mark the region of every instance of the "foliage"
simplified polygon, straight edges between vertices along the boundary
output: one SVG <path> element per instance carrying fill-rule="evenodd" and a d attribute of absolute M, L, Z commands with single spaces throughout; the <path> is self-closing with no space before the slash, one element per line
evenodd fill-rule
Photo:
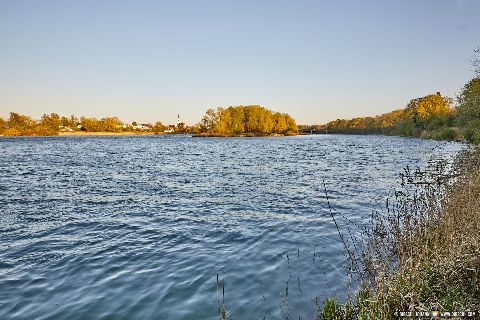
<path fill-rule="evenodd" d="M 152 131 L 157 134 L 163 133 L 165 129 L 164 125 L 161 123 L 163 122 L 157 121 L 154 126 L 153 125 Z"/>
<path fill-rule="evenodd" d="M 14 136 L 37 135 L 37 136 L 44 135 L 54 135 L 58 133 L 59 116 L 53 113 L 49 115 L 44 114 L 40 120 L 36 121 L 31 118 L 27 116 L 12 112 L 11 112 L 8 120 L 1 119 L 0 124 L 0 134 L 8 136 Z"/>
<path fill-rule="evenodd" d="M 117 117 L 107 117 L 99 119 L 92 117 L 60 116 L 55 113 L 43 114 L 40 120 L 35 120 L 27 116 L 12 112 L 7 120 L 0 117 L 0 135 L 11 136 L 38 136 L 57 135 L 61 132 L 81 131 L 86 132 L 110 132 L 114 133 L 121 132 L 150 132 L 156 134 L 161 134 L 170 129 L 175 133 L 189 133 L 198 134 L 203 133 L 242 134 L 270 134 L 274 133 L 291 134 L 296 134 L 298 129 L 294 120 L 287 114 L 276 113 L 259 106 L 240 106 L 242 107 L 218 108 L 217 110 L 209 109 L 200 123 L 194 126 L 189 126 L 182 122 L 175 125 L 165 126 L 160 120 L 153 124 L 147 123 L 141 124 L 134 121 L 131 125 L 125 124 Z"/>
<path fill-rule="evenodd" d="M 0 118 L 0 135 L 11 136 L 40 136 L 57 135 L 61 132 L 72 132 L 76 131 L 89 132 L 109 132 L 116 133 L 123 132 L 146 133 L 163 134 L 168 129 L 172 129 L 176 133 L 200 133 L 203 128 L 200 124 L 193 126 L 189 126 L 182 122 L 176 125 L 165 126 L 160 120 L 153 124 L 147 123 L 141 124 L 134 121 L 131 125 L 125 124 L 117 117 L 107 117 L 99 119 L 92 117 L 87 117 L 83 116 L 79 118 L 74 115 L 68 117 L 59 115 L 55 113 L 47 114 L 43 114 L 40 120 L 35 120 L 27 116 L 17 113 L 11 112 L 8 119 Z"/>
<path fill-rule="evenodd" d="M 7 120 L 0 118 L 0 135 L 11 136 L 42 136 L 57 135 L 61 131 L 68 131 L 103 132 L 111 132 L 136 131 L 134 127 L 124 125 L 122 121 L 117 117 L 106 117 L 101 119 L 85 117 L 83 116 L 79 119 L 73 115 L 69 117 L 61 116 L 55 113 L 47 114 L 43 114 L 40 120 L 35 120 L 27 116 L 12 112 Z M 147 130 L 156 133 L 163 133 L 165 128 L 159 120 L 154 126 L 146 123 Z"/>
<path fill-rule="evenodd" d="M 327 298 L 324 305 L 322 313 L 321 319 L 326 320 L 333 320 L 340 319 L 341 313 L 340 307 L 338 302 L 334 299 Z"/>
<path fill-rule="evenodd" d="M 231 106 L 227 108 L 208 109 L 202 119 L 199 125 L 201 132 L 215 134 L 235 135 L 252 133 L 253 134 L 296 134 L 298 129 L 294 119 L 290 115 L 272 111 L 257 105 L 250 105 L 248 106 Z"/>
<path fill-rule="evenodd" d="M 347 301 L 344 305 L 328 299 L 321 311 L 321 319 L 393 319 L 395 311 L 433 311 L 478 310 L 480 305 L 480 221 L 477 217 L 480 212 L 480 160 L 480 148 L 472 147 L 459 156 L 452 167 L 441 161 L 426 170 L 413 170 L 406 168 L 402 178 L 402 187 L 396 191 L 393 203 L 387 200 L 386 211 L 382 212 L 374 211 L 372 215 L 372 228 L 366 231 L 366 239 L 352 239 L 356 244 L 347 249 L 353 256 L 352 261 L 362 266 L 358 274 L 362 284 L 354 303 L 354 312 L 341 314 L 341 310 L 351 310 L 352 302 Z"/>
<path fill-rule="evenodd" d="M 447 97 L 443 97 L 438 93 L 414 99 L 411 100 L 405 108 L 396 110 L 374 117 L 359 117 L 348 120 L 342 119 L 337 119 L 326 124 L 327 131 L 331 133 L 347 133 L 370 134 L 393 134 L 409 136 L 428 136 L 428 132 L 434 130 L 445 127 L 451 127 L 453 124 L 454 110 L 452 107 L 452 99 Z M 444 132 L 447 136 L 452 136 L 452 131 Z"/>
<path fill-rule="evenodd" d="M 116 117 L 108 117 L 98 120 L 94 118 L 81 117 L 80 121 L 81 129 L 82 131 L 95 132 L 118 132 L 122 131 L 123 123 Z"/>
<path fill-rule="evenodd" d="M 464 129 L 464 136 L 467 141 L 475 143 L 480 143 L 480 78 L 476 77 L 469 81 L 464 87 L 458 98 L 458 104 L 456 118 L 456 124 Z"/>
<path fill-rule="evenodd" d="M 77 117 L 73 115 L 72 114 L 69 118 L 62 116 L 60 120 L 61 121 L 61 125 L 65 127 L 75 128 L 79 123 L 79 121 Z"/>
<path fill-rule="evenodd" d="M 7 127 L 7 123 L 1 116 L 0 119 L 0 135 L 2 135 L 6 129 Z"/>
<path fill-rule="evenodd" d="M 354 309 L 352 305 L 348 302 L 344 304 L 340 304 L 336 299 L 327 298 L 322 309 L 320 318 L 323 320 L 331 320 L 352 319 L 354 316 Z"/>
<path fill-rule="evenodd" d="M 460 139 L 461 135 L 460 131 L 456 128 L 443 126 L 438 128 L 426 131 L 426 130 L 422 132 L 421 137 L 421 138 L 428 139 L 443 140 L 452 141 L 456 141 Z"/>

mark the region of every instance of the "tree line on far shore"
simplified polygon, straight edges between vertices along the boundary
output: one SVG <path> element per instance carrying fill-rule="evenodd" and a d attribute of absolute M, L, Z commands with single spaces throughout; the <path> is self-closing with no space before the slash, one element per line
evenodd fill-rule
<path fill-rule="evenodd" d="M 325 127 L 329 133 L 355 133 L 374 134 L 376 133 L 409 136 L 424 136 L 428 133 L 431 134 L 437 130 L 441 129 L 444 135 L 446 131 L 451 135 L 453 131 L 455 109 L 453 107 L 453 99 L 441 96 L 441 93 L 427 95 L 420 98 L 412 99 L 405 108 L 394 111 L 373 117 L 359 117 L 347 120 L 345 119 L 338 119 L 330 122 L 325 125 Z"/>
<path fill-rule="evenodd" d="M 280 134 L 296 134 L 298 130 L 294 119 L 290 115 L 272 111 L 260 106 L 239 106 L 226 108 L 208 109 L 201 122 L 193 126 L 187 126 L 183 122 L 176 125 L 164 126 L 160 120 L 153 124 L 138 124 L 134 122 L 130 124 L 124 123 L 117 117 L 94 118 L 84 117 L 79 118 L 73 115 L 68 117 L 60 116 L 56 113 L 44 114 L 39 120 L 35 120 L 28 116 L 13 112 L 12 111 L 7 119 L 0 118 L 0 135 L 11 136 L 44 136 L 57 135 L 62 132 L 143 132 L 159 134 L 164 133 L 191 133 L 196 134 L 203 133 L 210 134 L 233 135 L 252 134 L 257 135 Z"/>
<path fill-rule="evenodd" d="M 55 113 L 47 114 L 43 114 L 40 120 L 35 120 L 28 116 L 13 112 L 10 112 L 9 119 L 0 118 L 0 135 L 13 136 L 46 136 L 57 135 L 61 132 L 73 132 L 77 131 L 92 132 L 136 132 L 149 131 L 155 133 L 159 133 L 163 132 L 167 129 L 159 120 L 154 124 L 138 124 L 135 122 L 128 124 L 124 123 L 116 117 L 107 117 L 99 119 L 95 118 L 83 117 L 78 118 L 73 115 L 68 117 L 60 116 Z"/>
<path fill-rule="evenodd" d="M 480 143 L 480 48 L 476 50 L 472 64 L 474 68 L 474 77 L 463 87 L 456 100 L 456 106 L 454 106 L 454 99 L 442 96 L 438 93 L 429 95 L 411 100 L 405 108 L 400 109 L 374 117 L 359 117 L 351 119 L 338 119 L 321 126 L 307 127 L 302 129 L 323 129 L 330 133 L 361 134 L 381 134 L 410 136 L 448 140 L 462 140 L 473 143 Z"/>

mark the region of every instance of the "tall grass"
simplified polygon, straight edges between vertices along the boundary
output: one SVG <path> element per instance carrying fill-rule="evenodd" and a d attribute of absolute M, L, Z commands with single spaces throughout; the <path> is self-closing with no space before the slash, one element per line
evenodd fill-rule
<path fill-rule="evenodd" d="M 348 301 L 343 305 L 331 299 L 327 300 L 320 315 L 320 319 L 393 319 L 396 311 L 443 311 L 480 310 L 480 148 L 471 148 L 459 157 L 451 168 L 444 163 L 438 163 L 428 170 L 406 168 L 402 176 L 402 184 L 400 189 L 395 191 L 393 201 L 388 201 L 384 212 L 375 211 L 372 216 L 372 227 L 361 241 L 357 239 L 355 245 L 361 250 L 354 250 L 353 246 L 346 247 L 353 265 L 361 265 L 355 270 L 361 281 L 361 287 L 356 296 L 355 301 Z"/>

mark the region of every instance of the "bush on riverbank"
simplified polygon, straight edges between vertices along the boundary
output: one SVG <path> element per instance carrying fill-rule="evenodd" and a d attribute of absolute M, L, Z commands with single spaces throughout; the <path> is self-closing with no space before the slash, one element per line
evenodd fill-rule
<path fill-rule="evenodd" d="M 422 132 L 420 136 L 422 139 L 431 139 L 440 140 L 453 141 L 457 141 L 461 140 L 461 132 L 458 128 L 448 127 L 441 127 L 436 129 L 427 131 L 428 130 L 422 131 Z"/>
<path fill-rule="evenodd" d="M 435 172 L 406 170 L 403 179 L 403 189 L 395 192 L 396 200 L 393 206 L 387 204 L 387 212 L 374 214 L 372 232 L 368 234 L 366 242 L 361 245 L 361 253 L 356 255 L 353 262 L 362 266 L 359 276 L 362 282 L 362 287 L 356 296 L 356 301 L 342 305 L 328 300 L 319 316 L 324 319 L 392 319 L 395 311 L 447 311 L 480 310 L 480 238 L 480 148 L 475 148 L 464 153 L 454 165 L 454 177 L 446 175 L 444 169 Z M 349 310 L 351 304 L 355 304 L 355 313 L 341 311 Z"/>

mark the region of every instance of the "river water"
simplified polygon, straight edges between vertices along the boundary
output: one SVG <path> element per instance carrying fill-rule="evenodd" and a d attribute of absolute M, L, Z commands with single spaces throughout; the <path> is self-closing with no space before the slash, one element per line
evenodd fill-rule
<path fill-rule="evenodd" d="M 219 302 L 224 287 L 224 303 L 229 314 L 237 319 L 278 319 L 290 314 L 293 319 L 312 319 L 316 306 L 328 296 L 343 299 L 350 282 L 345 270 L 346 259 L 338 233 L 330 216 L 323 189 L 325 183 L 332 207 L 354 223 L 365 226 L 373 208 L 383 207 L 386 198 L 399 181 L 398 176 L 404 166 L 423 166 L 438 159 L 450 159 L 462 148 L 461 144 L 395 137 L 368 136 L 318 135 L 311 136 L 260 138 L 194 138 L 187 136 L 64 137 L 0 138 L 0 319 L 218 319 Z M 350 224 L 339 215 L 338 222 L 343 233 Z"/>

